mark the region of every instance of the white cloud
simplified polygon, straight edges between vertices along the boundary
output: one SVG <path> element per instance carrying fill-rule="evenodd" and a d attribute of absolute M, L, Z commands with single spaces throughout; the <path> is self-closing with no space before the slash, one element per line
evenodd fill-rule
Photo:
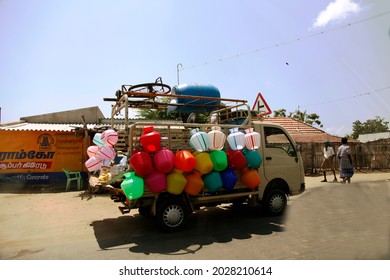
<path fill-rule="evenodd" d="M 330 22 L 336 20 L 340 20 L 344 19 L 350 14 L 357 13 L 361 10 L 361 6 L 357 3 L 354 2 L 354 0 L 334 0 L 336 1 L 330 3 L 326 8 L 326 9 L 320 12 L 313 25 L 313 27 L 322 27 L 326 25 Z"/>

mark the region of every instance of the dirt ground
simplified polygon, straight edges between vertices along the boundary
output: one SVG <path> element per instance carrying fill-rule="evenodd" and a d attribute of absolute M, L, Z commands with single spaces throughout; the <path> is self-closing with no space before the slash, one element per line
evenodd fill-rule
<path fill-rule="evenodd" d="M 95 233 L 90 221 L 110 221 L 117 221 L 121 220 L 117 206 L 106 194 L 100 195 L 92 194 L 86 191 L 56 192 L 52 189 L 47 192 L 41 188 L 38 193 L 20 193 L 0 192 L 0 259 L 72 259 L 90 259 L 99 258 L 99 253 L 102 249 L 102 244 L 108 244 L 114 240 L 96 240 L 96 223 L 95 225 Z M 390 172 L 375 172 L 365 173 L 357 172 L 352 179 L 353 184 L 377 182 L 390 182 Z M 308 195 L 313 189 L 329 186 L 335 186 L 330 183 L 322 183 L 323 176 L 306 177 L 307 192 L 302 195 Z M 131 238 L 139 240 L 144 233 L 140 230 L 129 229 L 133 232 Z M 297 254 L 297 258 L 313 258 L 317 255 L 307 247 L 307 256 Z M 387 210 L 390 197 L 390 189 L 386 188 L 389 192 L 382 195 L 384 204 Z M 304 204 L 300 210 L 300 204 L 296 204 L 295 210 L 303 212 L 312 211 Z M 381 233 L 389 233 L 387 224 L 383 224 L 380 229 Z M 367 215 L 369 209 L 365 206 L 361 218 L 370 219 Z M 148 254 L 136 252 L 133 257 L 145 258 Z M 95 255 L 89 255 L 92 253 L 80 249 L 87 246 L 92 249 Z M 323 222 L 330 223 L 335 223 L 331 216 Z M 382 217 L 382 213 L 376 213 L 369 210 L 370 214 Z M 152 232 L 142 224 L 141 228 L 147 232 Z M 310 223 L 306 223 L 305 227 L 310 231 Z M 207 259 L 206 255 L 198 255 L 198 257 Z M 290 198 L 298 201 L 301 196 Z M 316 215 L 310 215 L 311 219 L 316 219 Z M 123 216 L 123 219 L 132 219 L 128 216 Z M 108 253 L 100 258 L 110 257 Z M 278 240 L 277 232 L 273 239 Z M 270 250 L 270 257 L 278 257 L 278 255 L 273 256 Z M 294 258 L 293 254 L 289 256 L 285 258 Z M 244 256 L 250 256 L 248 251 Z M 156 242 L 159 237 L 155 234 Z M 324 207 L 320 211 L 327 211 Z M 385 242 L 385 246 L 389 247 L 389 244 Z M 211 250 L 208 254 L 215 254 Z M 368 221 L 362 221 L 362 225 Z M 348 203 L 353 203 L 347 199 Z M 149 240 L 146 244 L 150 245 Z"/>

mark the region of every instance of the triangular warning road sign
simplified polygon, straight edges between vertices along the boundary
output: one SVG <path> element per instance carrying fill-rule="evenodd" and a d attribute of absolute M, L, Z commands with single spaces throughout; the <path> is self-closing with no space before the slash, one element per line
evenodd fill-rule
<path fill-rule="evenodd" d="M 252 110 L 257 112 L 259 117 L 271 114 L 272 112 L 272 111 L 263 97 L 261 93 L 258 93 L 258 95 L 254 104 Z"/>

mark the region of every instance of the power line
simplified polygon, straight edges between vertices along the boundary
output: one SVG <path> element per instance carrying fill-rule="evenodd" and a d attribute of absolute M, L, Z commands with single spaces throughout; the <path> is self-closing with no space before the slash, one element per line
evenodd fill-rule
<path fill-rule="evenodd" d="M 383 16 L 390 14 L 390 11 L 386 11 L 376 15 L 362 20 L 347 24 L 324 31 L 319 32 L 304 36 L 278 43 L 268 46 L 245 52 L 221 58 L 215 60 L 211 60 L 203 63 L 191 66 L 187 68 L 183 67 L 177 71 L 183 71 L 191 68 L 192 69 L 202 66 L 206 66 L 210 64 L 213 64 L 228 60 L 237 58 L 261 52 L 270 49 L 291 44 L 297 42 L 308 39 L 343 29 L 359 24 L 370 21 Z"/>
<path fill-rule="evenodd" d="M 309 104 L 303 106 L 305 107 L 314 106 L 328 104 L 337 102 L 346 100 L 348 99 L 357 98 L 370 95 L 376 94 L 387 89 L 390 89 L 390 86 L 387 86 L 380 89 L 376 90 L 375 90 L 372 92 L 367 92 L 351 96 L 349 96 L 337 99 L 325 101 L 323 102 L 313 104 Z"/>

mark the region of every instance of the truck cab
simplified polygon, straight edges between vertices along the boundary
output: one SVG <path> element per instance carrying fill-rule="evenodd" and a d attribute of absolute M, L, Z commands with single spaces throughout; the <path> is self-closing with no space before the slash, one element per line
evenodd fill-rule
<path fill-rule="evenodd" d="M 259 169 L 260 176 L 262 180 L 259 187 L 259 200 L 261 200 L 270 214 L 275 215 L 279 214 L 284 211 L 286 201 L 284 196 L 290 196 L 302 193 L 305 189 L 303 164 L 298 147 L 294 141 L 284 128 L 275 124 L 265 122 L 255 121 L 253 125 L 254 129 L 260 133 L 262 145 L 260 146 L 259 151 L 263 158 L 263 162 Z"/>

